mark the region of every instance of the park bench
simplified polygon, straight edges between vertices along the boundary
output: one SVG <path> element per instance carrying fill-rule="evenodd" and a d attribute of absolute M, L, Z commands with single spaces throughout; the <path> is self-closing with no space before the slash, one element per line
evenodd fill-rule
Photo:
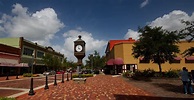
<path fill-rule="evenodd" d="M 86 78 L 73 78 L 73 81 L 75 81 L 79 83 L 80 82 L 84 82 L 85 83 L 86 82 Z"/>

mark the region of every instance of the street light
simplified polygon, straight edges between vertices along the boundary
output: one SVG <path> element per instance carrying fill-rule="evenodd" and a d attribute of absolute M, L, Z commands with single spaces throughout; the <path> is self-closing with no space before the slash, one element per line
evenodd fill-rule
<path fill-rule="evenodd" d="M 34 58 L 34 52 L 32 54 L 32 58 L 31 69 L 31 73 L 33 76 L 33 70 Z"/>

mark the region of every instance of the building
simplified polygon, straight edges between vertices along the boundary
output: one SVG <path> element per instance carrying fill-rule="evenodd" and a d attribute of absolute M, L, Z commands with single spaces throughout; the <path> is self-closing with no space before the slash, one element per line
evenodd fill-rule
<path fill-rule="evenodd" d="M 46 66 L 42 60 L 42 58 L 46 53 L 50 54 L 59 58 L 61 62 L 63 61 L 64 57 L 64 55 L 60 53 L 55 51 L 52 47 L 45 47 L 32 42 L 27 40 L 22 37 L 17 37 L 19 38 L 0 38 L 0 75 L 5 75 L 6 73 L 10 73 L 11 75 L 27 73 L 27 72 L 36 73 L 41 73 L 46 70 L 47 67 Z"/>
<path fill-rule="evenodd" d="M 110 40 L 107 45 L 105 53 L 106 53 L 107 62 L 106 63 L 106 67 L 110 72 L 108 73 L 115 74 L 125 72 L 128 70 L 129 70 L 133 71 L 137 69 L 140 70 L 144 70 L 150 68 L 150 69 L 154 69 L 155 71 L 159 71 L 159 68 L 157 64 L 151 61 L 145 61 L 145 60 L 141 58 L 135 59 L 132 54 L 132 47 L 134 42 L 136 42 L 134 39 L 130 38 L 127 40 Z M 180 52 L 174 59 L 172 62 L 166 62 L 161 65 L 162 67 L 162 71 L 167 71 L 171 69 L 180 69 L 184 66 L 186 66 L 190 72 L 191 69 L 192 70 L 194 70 L 194 55 L 189 57 L 183 57 L 183 55 L 181 55 L 182 52 L 191 47 L 194 46 L 194 41 L 193 41 L 189 43 L 186 41 L 181 41 L 181 42 L 177 44 L 179 46 Z"/>

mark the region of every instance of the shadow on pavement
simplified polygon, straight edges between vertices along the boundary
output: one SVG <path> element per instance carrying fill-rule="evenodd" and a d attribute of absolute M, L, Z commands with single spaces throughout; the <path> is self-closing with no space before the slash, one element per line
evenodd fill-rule
<path fill-rule="evenodd" d="M 117 100 L 193 100 L 193 98 L 180 98 L 172 97 L 174 98 L 170 97 L 162 97 L 148 96 L 134 95 L 128 95 L 114 94 L 114 96 L 116 99 Z"/>
<path fill-rule="evenodd" d="M 183 86 L 181 85 L 178 86 L 176 85 L 165 83 L 153 83 L 153 85 L 160 87 L 168 91 L 174 92 L 177 93 L 183 93 L 183 88 L 182 90 Z"/>

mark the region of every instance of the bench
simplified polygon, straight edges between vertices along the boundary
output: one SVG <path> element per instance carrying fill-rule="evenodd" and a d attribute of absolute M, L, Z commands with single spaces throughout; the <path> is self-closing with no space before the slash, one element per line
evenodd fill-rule
<path fill-rule="evenodd" d="M 79 83 L 79 82 L 83 81 L 85 83 L 86 82 L 86 78 L 73 78 L 73 81 L 75 81 Z"/>

